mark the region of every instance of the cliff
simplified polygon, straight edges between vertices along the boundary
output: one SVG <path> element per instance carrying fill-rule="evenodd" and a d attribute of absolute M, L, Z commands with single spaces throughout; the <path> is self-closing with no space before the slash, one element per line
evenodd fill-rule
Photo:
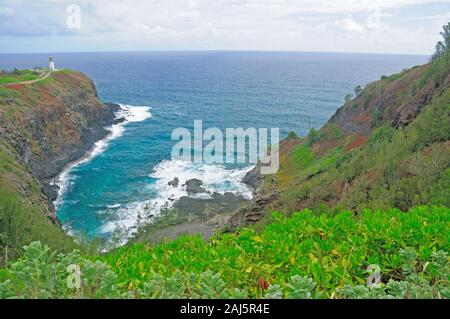
<path fill-rule="evenodd" d="M 272 176 L 259 176 L 257 171 L 251 172 L 246 178 L 250 184 L 257 185 L 257 195 L 252 204 L 242 209 L 231 219 L 230 226 L 231 230 L 258 222 L 262 225 L 270 219 L 270 212 L 279 211 L 287 213 L 309 208 L 318 212 L 329 211 L 350 210 L 359 213 L 366 209 L 386 209 L 394 207 L 405 211 L 420 204 L 450 205 L 450 54 L 446 54 L 429 64 L 410 69 L 369 84 L 363 89 L 355 89 L 356 96 L 345 103 L 320 130 L 312 130 L 306 138 L 290 138 L 280 143 L 280 171 Z"/>
<path fill-rule="evenodd" d="M 117 106 L 103 104 L 99 101 L 95 87 L 92 81 L 84 75 L 78 72 L 64 70 L 53 73 L 45 79 L 32 83 L 18 83 L 0 86 L 0 154 L 2 159 L 0 167 L 0 190 L 16 197 L 30 207 L 37 209 L 36 214 L 49 217 L 54 223 L 58 223 L 51 203 L 54 198 L 55 190 L 49 185 L 49 181 L 60 173 L 67 164 L 84 156 L 87 150 L 91 149 L 96 141 L 106 136 L 109 132 L 103 128 L 112 124 L 115 118 L 114 113 Z"/>

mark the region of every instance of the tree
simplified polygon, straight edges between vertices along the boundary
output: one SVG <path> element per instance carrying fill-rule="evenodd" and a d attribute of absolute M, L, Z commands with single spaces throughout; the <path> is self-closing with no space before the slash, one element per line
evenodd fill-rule
<path fill-rule="evenodd" d="M 345 97 L 345 103 L 347 104 L 351 101 L 353 97 L 352 94 L 347 94 Z"/>
<path fill-rule="evenodd" d="M 436 45 L 435 49 L 435 53 L 433 55 L 432 59 L 433 61 L 437 59 L 443 55 L 446 50 L 446 47 L 442 41 L 439 41 Z"/>
<path fill-rule="evenodd" d="M 432 57 L 432 61 L 433 61 L 439 58 L 444 55 L 444 54 L 450 50 L 450 21 L 448 24 L 443 26 L 443 31 L 439 33 L 443 36 L 443 41 L 440 41 L 436 44 L 435 51 Z"/>
<path fill-rule="evenodd" d="M 355 87 L 354 92 L 356 96 L 359 96 L 362 92 L 362 87 L 359 85 Z"/>
<path fill-rule="evenodd" d="M 320 140 L 321 136 L 319 131 L 313 128 L 311 128 L 308 135 L 308 142 L 309 146 L 311 146 L 316 143 Z"/>
<path fill-rule="evenodd" d="M 450 48 L 450 21 L 448 24 L 443 26 L 443 32 L 440 32 L 444 39 L 444 44 L 447 49 Z"/>

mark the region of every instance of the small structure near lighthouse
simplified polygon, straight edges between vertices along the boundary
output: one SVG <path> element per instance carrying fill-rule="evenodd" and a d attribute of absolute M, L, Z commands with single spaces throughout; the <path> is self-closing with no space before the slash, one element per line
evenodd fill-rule
<path fill-rule="evenodd" d="M 53 57 L 49 57 L 49 61 L 48 62 L 50 71 L 55 71 L 55 63 Z"/>

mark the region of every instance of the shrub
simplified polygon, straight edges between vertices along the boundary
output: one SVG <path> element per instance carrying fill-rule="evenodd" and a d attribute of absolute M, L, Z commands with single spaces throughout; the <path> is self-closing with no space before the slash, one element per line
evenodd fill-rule
<path fill-rule="evenodd" d="M 53 248 L 63 250 L 71 250 L 77 246 L 71 238 L 64 233 L 64 231 L 50 221 L 43 210 L 38 207 L 31 208 L 21 200 L 17 194 L 5 188 L 0 186 L 0 267 L 10 263 L 22 253 L 21 247 L 28 244 L 33 241 L 42 240 Z"/>
<path fill-rule="evenodd" d="M 316 143 L 320 141 L 321 137 L 321 135 L 319 131 L 313 128 L 309 130 L 308 137 L 308 145 L 311 146 Z"/>
<path fill-rule="evenodd" d="M 239 234 L 228 234 L 218 235 L 208 243 L 196 236 L 182 237 L 175 241 L 154 246 L 150 245 L 134 244 L 101 256 L 82 257 L 79 251 L 59 255 L 48 247 L 39 243 L 33 243 L 25 248 L 25 253 L 22 258 L 0 273 L 0 298 L 223 298 L 449 298 L 448 286 L 449 266 L 448 252 L 450 209 L 434 207 L 419 207 L 407 213 L 398 210 L 380 211 L 366 211 L 357 217 L 348 212 L 339 213 L 334 217 L 323 215 L 317 216 L 308 211 L 298 212 L 289 219 L 275 213 L 273 217 L 275 221 L 259 233 L 249 229 L 242 229 Z M 370 265 L 378 265 L 382 279 L 378 286 L 366 287 Z M 80 269 L 79 286 L 68 286 L 73 264 Z"/>

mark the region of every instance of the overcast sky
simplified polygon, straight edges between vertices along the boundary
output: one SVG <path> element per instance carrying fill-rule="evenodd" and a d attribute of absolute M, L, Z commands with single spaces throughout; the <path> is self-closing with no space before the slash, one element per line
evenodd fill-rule
<path fill-rule="evenodd" d="M 0 0 L 0 53 L 33 52 L 168 50 L 276 50 L 393 53 L 431 54 L 439 36 L 442 25 L 450 21 L 450 0 L 157 0 Z"/>

